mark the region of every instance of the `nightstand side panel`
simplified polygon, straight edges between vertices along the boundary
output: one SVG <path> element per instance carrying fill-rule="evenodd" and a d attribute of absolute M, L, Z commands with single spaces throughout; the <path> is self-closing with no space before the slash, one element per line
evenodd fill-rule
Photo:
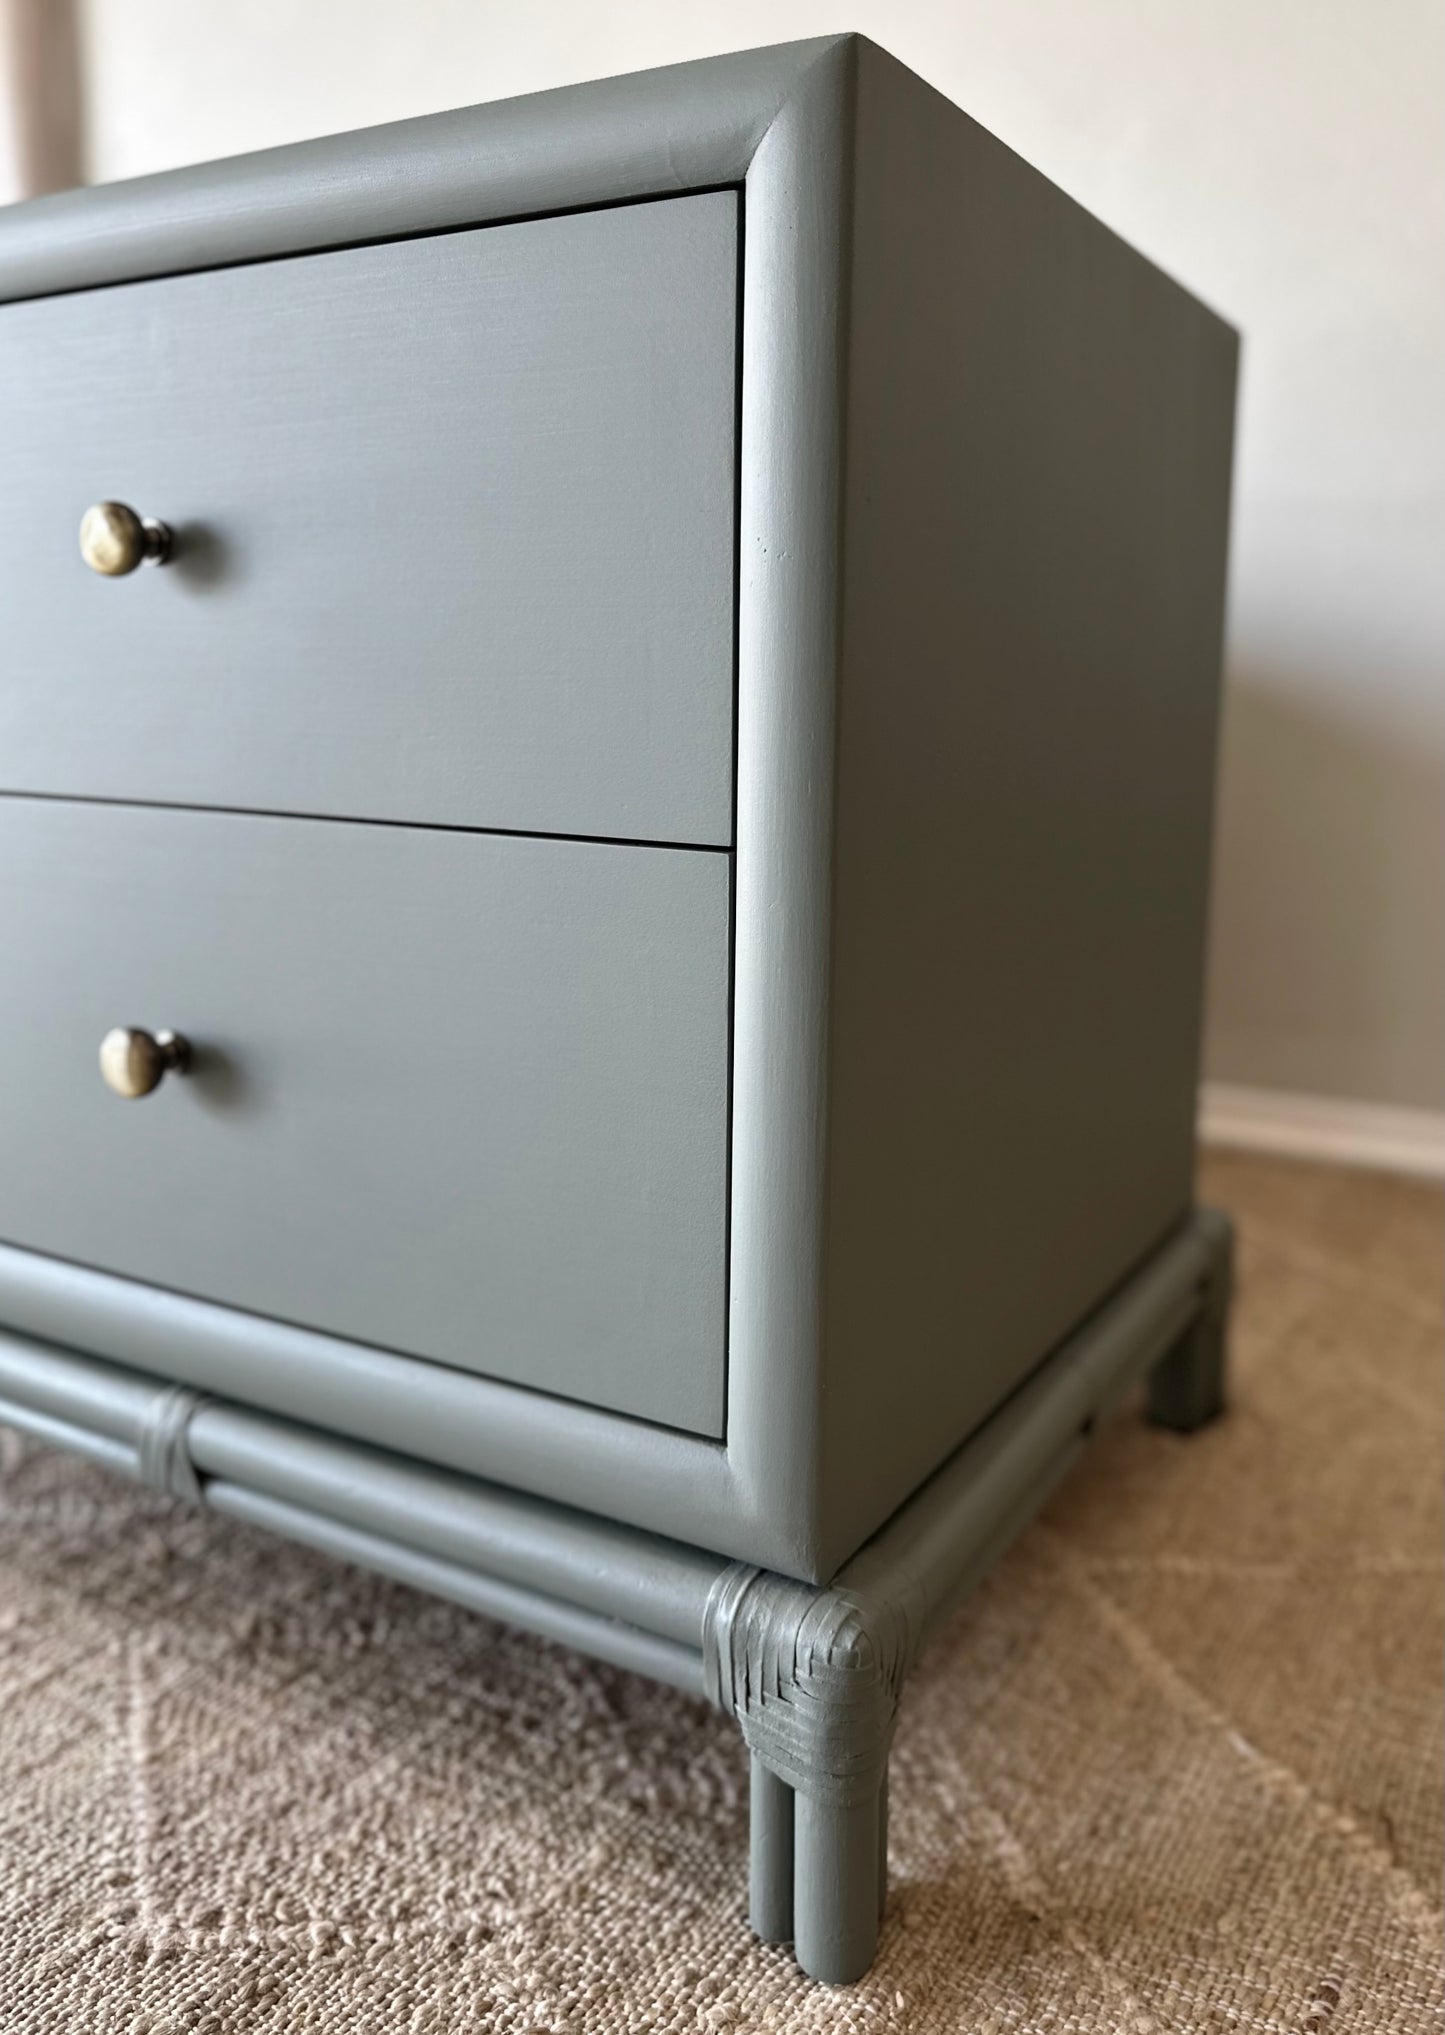
<path fill-rule="evenodd" d="M 829 1093 L 829 1173 L 820 1542 L 842 1560 L 1187 1213 L 1190 1197 L 1218 700 L 1236 351 L 1232 330 L 951 105 L 866 41 L 859 46 L 836 785 Z"/>

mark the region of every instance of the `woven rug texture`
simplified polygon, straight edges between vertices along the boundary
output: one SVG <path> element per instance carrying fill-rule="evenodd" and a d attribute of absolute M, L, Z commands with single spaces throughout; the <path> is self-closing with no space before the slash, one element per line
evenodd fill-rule
<path fill-rule="evenodd" d="M 909 1684 L 893 1764 L 892 1886 L 877 1966 L 849 1992 L 815 1987 L 745 1929 L 747 1763 L 734 1727 L 696 1702 L 4 1436 L 0 1475 L 0 2030 L 5 2035 L 450 2035 L 450 2031 L 948 2031 L 948 2035 L 1148 2035 L 1177 2030 L 1386 2035 L 1442 2028 L 1442 1197 L 1426 1186 L 1219 1155 L 1207 1163 L 1203 1196 L 1233 1210 L 1242 1234 L 1232 1411 L 1188 1441 L 1121 1414 L 1059 1497 L 957 1616 Z"/>

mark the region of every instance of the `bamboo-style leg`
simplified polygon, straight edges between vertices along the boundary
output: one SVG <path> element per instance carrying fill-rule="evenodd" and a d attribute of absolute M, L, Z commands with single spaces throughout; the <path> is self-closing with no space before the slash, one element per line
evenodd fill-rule
<path fill-rule="evenodd" d="M 793 1939 L 794 1817 L 794 1792 L 754 1755 L 751 1761 L 750 1800 L 750 1924 L 756 1935 L 767 1943 L 787 1943 Z"/>
<path fill-rule="evenodd" d="M 797 1962 L 810 1977 L 831 1984 L 850 1984 L 865 1975 L 876 1949 L 879 1917 L 879 1796 L 876 1791 L 857 1803 L 841 1807 L 797 1795 L 795 1806 L 794 1939 Z"/>
<path fill-rule="evenodd" d="M 1153 1369 L 1148 1382 L 1148 1415 L 1154 1423 L 1182 1433 L 1194 1432 L 1221 1413 L 1225 1404 L 1227 1334 L 1232 1288 L 1233 1232 L 1225 1217 L 1212 1217 L 1215 1260 L 1201 1309 L 1193 1323 Z"/>

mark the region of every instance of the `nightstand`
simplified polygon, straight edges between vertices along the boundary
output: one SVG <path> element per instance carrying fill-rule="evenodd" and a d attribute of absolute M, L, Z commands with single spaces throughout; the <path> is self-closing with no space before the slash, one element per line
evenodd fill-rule
<path fill-rule="evenodd" d="M 737 1716 L 753 1754 L 753 1924 L 826 1980 L 867 1968 L 886 1874 L 886 1761 L 903 1675 L 930 1627 L 1025 1522 L 1132 1379 L 1151 1373 L 1155 1413 L 1188 1429 L 1220 1406 L 1229 1234 L 1190 1191 L 1236 361 L 1231 329 L 873 44 L 850 36 L 693 64 L 42 200 L 0 215 L 0 613 L 0 952 L 0 1418 L 186 1495 L 712 1696 Z"/>

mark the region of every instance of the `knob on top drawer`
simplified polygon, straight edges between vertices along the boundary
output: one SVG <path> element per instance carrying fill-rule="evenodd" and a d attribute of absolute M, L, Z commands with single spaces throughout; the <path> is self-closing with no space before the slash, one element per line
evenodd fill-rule
<path fill-rule="evenodd" d="M 0 305 L 0 614 L 0 753 L 9 790 L 726 846 L 731 830 L 737 197 L 717 192 Z M 166 558 L 164 573 L 138 573 L 121 598 L 102 581 Z"/>
<path fill-rule="evenodd" d="M 91 505 L 81 520 L 79 539 L 82 559 L 94 572 L 107 577 L 126 576 L 143 563 L 165 563 L 171 552 L 172 536 L 168 526 L 156 519 L 142 516 L 124 502 L 102 501 Z"/>

